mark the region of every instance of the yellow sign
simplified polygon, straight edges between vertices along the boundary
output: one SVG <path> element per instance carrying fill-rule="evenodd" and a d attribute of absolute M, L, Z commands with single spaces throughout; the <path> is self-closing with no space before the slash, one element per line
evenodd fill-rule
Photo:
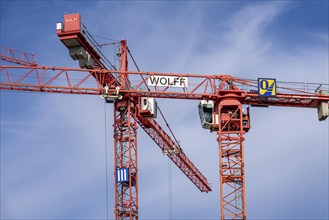
<path fill-rule="evenodd" d="M 263 78 L 259 78 L 258 81 L 258 94 L 261 96 L 276 96 L 276 79 Z"/>

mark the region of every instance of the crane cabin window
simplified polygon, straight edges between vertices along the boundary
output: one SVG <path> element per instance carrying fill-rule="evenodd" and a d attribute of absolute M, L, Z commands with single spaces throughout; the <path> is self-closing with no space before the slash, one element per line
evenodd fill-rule
<path fill-rule="evenodd" d="M 199 111 L 199 115 L 202 127 L 206 129 L 210 129 L 213 126 L 214 122 L 213 118 L 214 110 L 214 105 L 213 101 L 202 100 L 199 105 L 198 107 Z"/>

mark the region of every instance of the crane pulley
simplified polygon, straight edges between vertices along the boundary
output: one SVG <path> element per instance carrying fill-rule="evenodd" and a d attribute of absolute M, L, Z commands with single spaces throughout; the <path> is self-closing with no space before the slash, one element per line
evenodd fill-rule
<path fill-rule="evenodd" d="M 120 91 L 120 87 L 118 85 L 115 89 L 115 93 L 114 94 L 109 92 L 109 86 L 106 85 L 104 88 L 104 90 L 103 94 L 100 95 L 101 98 L 105 99 L 106 103 L 114 103 L 115 100 L 121 100 L 122 98 L 122 97 L 119 92 Z"/>

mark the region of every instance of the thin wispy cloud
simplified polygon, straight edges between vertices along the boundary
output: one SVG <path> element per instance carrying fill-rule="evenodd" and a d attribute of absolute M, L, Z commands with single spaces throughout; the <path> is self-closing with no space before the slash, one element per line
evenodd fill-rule
<path fill-rule="evenodd" d="M 304 12 L 311 13 L 303 2 L 289 2 L 275 1 L 238 3 L 230 2 L 106 2 L 52 2 L 48 3 L 32 2 L 28 5 L 15 1 L 7 1 L 1 8 L 1 42 L 18 49 L 36 52 L 39 64 L 58 66 L 78 66 L 70 58 L 67 50 L 56 37 L 55 23 L 62 19 L 64 12 L 71 13 L 81 12 L 83 21 L 92 34 L 117 39 L 128 39 L 128 45 L 142 70 L 153 71 L 211 74 L 230 74 L 244 78 L 273 77 L 279 80 L 328 82 L 328 22 L 316 30 L 299 22 L 301 32 L 308 36 L 298 40 L 290 39 L 291 34 L 283 31 L 286 27 L 285 16 Z M 19 94 L 11 93 L 1 93 L 1 218 L 8 219 L 26 218 L 87 219 L 106 219 L 105 152 L 105 137 L 108 145 L 108 169 L 109 215 L 113 219 L 113 106 L 107 105 L 107 136 L 105 130 L 104 102 L 98 97 L 90 96 L 56 95 L 43 94 L 18 100 Z M 245 149 L 246 164 L 247 214 L 250 219 L 319 218 L 328 218 L 328 122 L 318 123 L 316 109 L 273 108 L 264 109 L 252 108 L 251 117 L 252 128 L 246 136 Z M 213 192 L 204 195 L 173 165 L 172 169 L 173 187 L 173 211 L 175 219 L 217 219 L 219 215 L 219 193 L 218 148 L 215 134 L 201 128 L 197 110 L 198 101 L 158 99 L 159 103 L 187 155 L 212 184 Z M 168 219 L 169 194 L 167 158 L 142 130 L 138 128 L 139 166 L 139 199 L 141 219 Z M 33 7 L 42 14 L 30 17 L 28 9 Z M 19 24 L 21 28 L 18 32 L 12 27 Z M 16 16 L 20 10 L 24 20 Z M 22 22 L 39 25 L 22 25 Z M 323 3 L 323 8 L 328 7 L 328 3 Z M 324 13 L 317 7 L 318 13 Z"/>

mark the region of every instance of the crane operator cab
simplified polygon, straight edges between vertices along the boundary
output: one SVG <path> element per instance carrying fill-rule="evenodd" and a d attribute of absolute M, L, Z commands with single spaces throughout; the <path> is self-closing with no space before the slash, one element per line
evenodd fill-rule
<path fill-rule="evenodd" d="M 214 123 L 214 101 L 210 100 L 201 100 L 198 107 L 199 111 L 199 115 L 202 127 L 202 128 L 206 129 L 210 129 L 213 127 Z"/>

